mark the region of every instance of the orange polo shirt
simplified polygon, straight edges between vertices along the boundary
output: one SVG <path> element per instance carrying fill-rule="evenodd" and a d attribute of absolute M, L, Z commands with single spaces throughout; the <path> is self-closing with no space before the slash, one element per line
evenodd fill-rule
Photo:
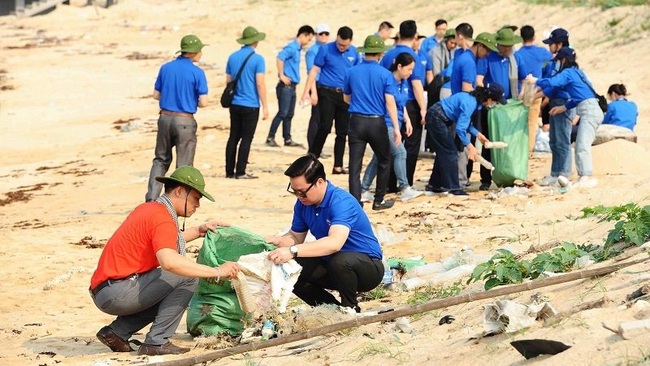
<path fill-rule="evenodd" d="M 109 279 L 121 279 L 134 274 L 145 273 L 160 266 L 155 253 L 160 249 L 169 248 L 176 251 L 178 230 L 176 224 L 164 205 L 157 202 L 149 202 L 140 205 L 131 213 L 108 241 L 100 257 L 98 265 L 91 279 L 90 287 L 94 289 L 99 284 Z"/>

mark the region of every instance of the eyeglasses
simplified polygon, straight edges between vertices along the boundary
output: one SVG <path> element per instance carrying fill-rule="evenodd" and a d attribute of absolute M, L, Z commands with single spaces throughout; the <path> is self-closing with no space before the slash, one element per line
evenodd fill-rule
<path fill-rule="evenodd" d="M 288 192 L 296 196 L 297 197 L 306 198 L 307 195 L 309 191 L 316 183 L 317 182 L 313 182 L 305 191 L 296 191 L 291 187 L 291 183 L 288 184 L 287 188 L 287 192 Z"/>
<path fill-rule="evenodd" d="M 328 36 L 331 34 L 328 32 L 322 32 L 317 34 L 320 36 L 324 36 L 322 35 Z"/>

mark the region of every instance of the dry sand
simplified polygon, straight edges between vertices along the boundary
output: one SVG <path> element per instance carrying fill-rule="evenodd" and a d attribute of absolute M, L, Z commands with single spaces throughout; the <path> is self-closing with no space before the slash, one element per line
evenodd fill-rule
<path fill-rule="evenodd" d="M 228 55 L 239 47 L 234 41 L 245 25 L 251 24 L 268 34 L 258 49 L 267 59 L 267 80 L 271 117 L 278 110 L 274 95 L 276 53 L 303 23 L 328 22 L 333 30 L 347 24 L 355 30 L 357 45 L 384 19 L 399 25 L 400 20 L 417 19 L 421 33 L 430 34 L 438 17 L 446 17 L 452 26 L 467 20 L 479 31 L 498 29 L 502 24 L 533 24 L 540 34 L 554 24 L 569 29 L 581 64 L 600 92 L 616 81 L 625 83 L 639 107 L 638 144 L 617 141 L 594 147 L 595 173 L 601 184 L 593 190 L 575 189 L 563 194 L 537 189 L 524 198 L 512 196 L 489 201 L 485 192 L 477 192 L 477 171 L 469 198 L 422 197 L 380 213 L 368 212 L 372 222 L 405 238 L 399 243 L 385 247 L 385 255 L 399 257 L 422 255 L 428 261 L 441 260 L 467 244 L 485 255 L 506 244 L 517 251 L 554 239 L 601 244 L 612 224 L 598 223 L 596 218 L 575 220 L 584 206 L 621 204 L 631 202 L 647 204 L 650 191 L 647 150 L 650 146 L 648 115 L 650 53 L 647 46 L 650 6 L 622 7 L 611 9 L 536 6 L 516 0 L 431 2 L 417 1 L 398 6 L 392 1 L 292 1 L 124 0 L 109 9 L 63 6 L 46 15 L 27 19 L 0 16 L 0 123 L 3 127 L 0 162 L 0 234 L 2 262 L 0 289 L 0 365 L 89 365 L 102 360 L 111 365 L 139 363 L 145 359 L 132 354 L 112 354 L 94 338 L 97 330 L 112 319 L 94 307 L 86 289 L 101 250 L 87 245 L 105 242 L 133 208 L 143 200 L 154 147 L 157 103 L 150 97 L 158 67 L 173 57 L 182 35 L 195 33 L 211 46 L 205 48 L 201 66 L 207 71 L 212 106 L 198 111 L 199 137 L 196 165 L 206 174 L 208 191 L 217 197 L 216 203 L 205 202 L 189 225 L 217 218 L 267 236 L 289 226 L 293 199 L 285 191 L 284 167 L 306 151 L 294 148 L 269 148 L 263 144 L 270 121 L 260 121 L 251 154 L 250 171 L 260 176 L 260 180 L 242 181 L 224 179 L 224 148 L 228 132 L 228 113 L 216 102 L 225 81 L 224 66 Z M 292 352 L 285 346 L 222 359 L 214 364 L 304 365 L 483 364 L 605 365 L 636 364 L 650 353 L 648 334 L 627 341 L 601 327 L 603 321 L 615 328 L 620 321 L 633 319 L 637 312 L 617 305 L 649 279 L 643 264 L 600 278 L 577 281 L 540 290 L 557 310 L 564 311 L 605 296 L 613 301 L 603 308 L 583 311 L 551 327 L 540 322 L 520 333 L 497 336 L 474 342 L 467 339 L 482 333 L 482 301 L 456 306 L 412 319 L 414 336 L 397 332 L 391 323 L 370 325 L 320 339 L 305 352 L 288 356 Z M 526 361 L 508 343 L 514 339 L 549 338 L 573 346 L 562 354 Z M 309 110 L 297 108 L 293 134 L 296 140 L 304 143 Z M 549 154 L 531 160 L 531 179 L 541 178 L 549 171 Z M 371 302 L 362 304 L 365 309 L 404 305 L 407 294 L 389 296 L 389 303 Z M 415 178 L 428 177 L 432 160 L 421 160 Z M 194 345 L 182 323 L 174 342 Z M 457 320 L 451 325 L 437 326 L 440 315 L 453 314 Z M 526 304 L 532 293 L 524 292 L 507 297 Z M 347 188 L 347 176 L 332 176 L 332 182 Z M 206 350 L 194 349 L 189 355 L 199 355 Z M 332 137 L 324 150 L 332 152 Z"/>

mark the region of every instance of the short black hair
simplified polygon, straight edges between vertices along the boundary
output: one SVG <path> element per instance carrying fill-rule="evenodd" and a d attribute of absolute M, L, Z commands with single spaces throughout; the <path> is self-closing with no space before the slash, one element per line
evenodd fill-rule
<path fill-rule="evenodd" d="M 437 27 L 443 24 L 447 24 L 447 21 L 444 19 L 437 19 L 435 23 L 435 27 Z"/>
<path fill-rule="evenodd" d="M 346 26 L 340 27 L 337 33 L 337 36 L 344 40 L 352 40 L 353 35 L 353 31 L 350 27 Z"/>
<path fill-rule="evenodd" d="M 394 26 L 388 21 L 382 21 L 379 26 L 378 31 L 381 31 L 385 29 L 394 29 Z"/>
<path fill-rule="evenodd" d="M 474 96 L 479 104 L 480 104 L 486 101 L 490 98 L 492 97 L 489 92 L 488 89 L 483 86 L 477 86 L 474 90 L 469 93 L 470 95 Z"/>
<path fill-rule="evenodd" d="M 607 94 L 615 93 L 622 96 L 626 96 L 627 95 L 627 91 L 626 88 L 624 84 L 612 84 L 608 89 Z"/>
<path fill-rule="evenodd" d="M 416 36 L 417 32 L 417 26 L 415 21 L 413 20 L 406 20 L 401 23 L 399 29 L 400 39 L 412 39 Z"/>
<path fill-rule="evenodd" d="M 473 27 L 468 23 L 462 23 L 457 26 L 456 26 L 455 30 L 457 35 L 462 35 L 466 38 L 472 38 L 473 36 Z"/>
<path fill-rule="evenodd" d="M 311 26 L 307 25 L 304 25 L 299 28 L 299 29 L 296 36 L 298 37 L 299 36 L 303 34 L 306 35 L 311 35 L 315 34 L 315 32 L 313 28 Z"/>
<path fill-rule="evenodd" d="M 529 25 L 524 25 L 520 30 L 521 37 L 522 37 L 524 42 L 528 42 L 533 40 L 535 36 L 535 31 L 533 27 Z"/>
<path fill-rule="evenodd" d="M 326 176 L 323 164 L 316 158 L 316 156 L 310 153 L 297 159 L 285 170 L 284 175 L 293 178 L 301 176 L 304 176 L 307 183 L 314 183 L 321 178 L 326 181 Z"/>
<path fill-rule="evenodd" d="M 390 66 L 389 70 L 391 71 L 395 71 L 397 69 L 398 65 L 403 66 L 407 66 L 414 62 L 414 59 L 412 55 L 407 52 L 403 52 L 399 54 L 398 54 L 396 58 L 395 58 Z"/>

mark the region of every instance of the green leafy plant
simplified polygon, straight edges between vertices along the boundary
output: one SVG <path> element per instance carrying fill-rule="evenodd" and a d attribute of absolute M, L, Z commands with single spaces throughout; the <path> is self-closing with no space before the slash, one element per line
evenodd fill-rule
<path fill-rule="evenodd" d="M 587 255 L 591 257 L 591 253 L 587 251 L 585 247 L 581 247 L 573 243 L 565 242 L 559 247 L 554 249 L 549 253 L 542 253 L 536 256 L 531 262 L 530 277 L 535 279 L 545 271 L 554 272 L 567 272 L 571 270 L 575 263 L 576 259 Z"/>
<path fill-rule="evenodd" d="M 512 253 L 505 249 L 499 249 L 495 255 L 487 262 L 477 265 L 467 283 L 468 284 L 474 281 L 482 280 L 486 280 L 484 286 L 485 290 L 489 290 L 494 287 L 500 285 L 517 283 L 521 283 L 525 277 L 529 277 L 531 263 L 526 261 L 518 261 Z"/>
<path fill-rule="evenodd" d="M 598 222 L 606 222 L 617 221 L 613 229 L 610 230 L 605 241 L 605 246 L 606 252 L 614 243 L 623 242 L 639 246 L 643 244 L 646 240 L 650 239 L 650 205 L 641 207 L 635 203 L 629 203 L 624 205 L 607 207 L 600 205 L 593 207 L 587 207 L 582 209 L 583 217 L 598 216 L 602 216 Z"/>
<path fill-rule="evenodd" d="M 429 301 L 433 299 L 440 298 L 444 298 L 458 295 L 462 291 L 463 287 L 462 281 L 457 281 L 452 284 L 447 286 L 440 285 L 430 286 L 432 285 L 427 286 L 422 289 L 418 289 L 411 295 L 407 298 L 406 303 L 413 305 L 418 305 Z"/>

